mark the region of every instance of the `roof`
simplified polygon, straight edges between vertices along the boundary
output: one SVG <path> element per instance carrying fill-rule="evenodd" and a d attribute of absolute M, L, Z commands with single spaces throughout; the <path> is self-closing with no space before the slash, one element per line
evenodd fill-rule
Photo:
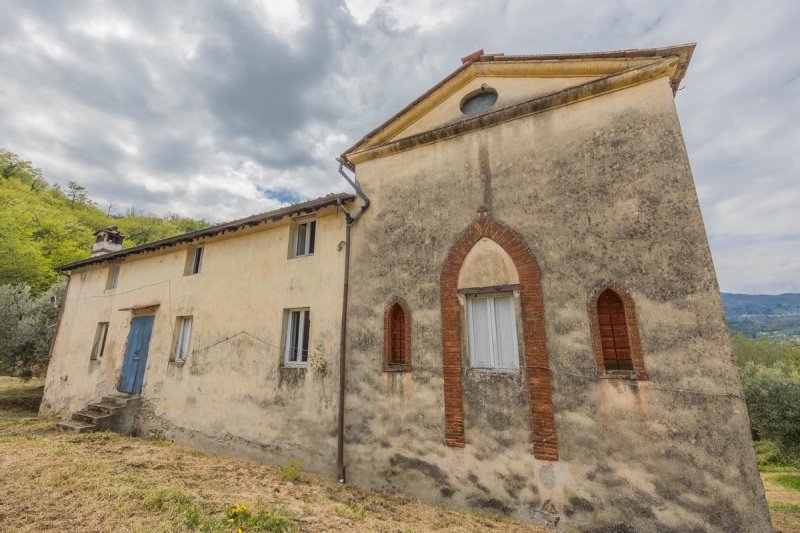
<path fill-rule="evenodd" d="M 340 160 L 353 167 L 352 162 L 348 159 L 347 155 L 357 150 L 366 144 L 374 137 L 400 118 L 411 111 L 430 96 L 476 64 L 491 63 L 518 63 L 602 60 L 623 59 L 621 60 L 651 59 L 655 61 L 667 58 L 674 57 L 679 59 L 678 66 L 670 77 L 670 83 L 675 94 L 686 72 L 696 45 L 695 42 L 667 47 L 646 49 L 635 49 L 599 52 L 556 54 L 524 55 L 506 55 L 501 53 L 487 54 L 480 50 L 462 58 L 462 65 L 427 91 L 369 133 L 348 149 L 340 156 Z"/>
<path fill-rule="evenodd" d="M 189 242 L 202 237 L 208 237 L 226 232 L 235 231 L 250 226 L 255 226 L 268 221 L 277 221 L 287 216 L 303 213 L 308 213 L 340 203 L 355 201 L 355 195 L 347 193 L 336 193 L 308 201 L 291 205 L 271 211 L 216 225 L 122 250 L 58 266 L 57 271 L 67 271 L 93 264 L 116 260 L 132 255 Z"/>

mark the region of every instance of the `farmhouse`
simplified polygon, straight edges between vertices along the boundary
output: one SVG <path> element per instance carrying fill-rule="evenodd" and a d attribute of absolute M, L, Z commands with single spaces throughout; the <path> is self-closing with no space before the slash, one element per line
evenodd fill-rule
<path fill-rule="evenodd" d="M 125 250 L 114 227 L 101 230 L 93 257 L 60 267 L 70 278 L 52 354 L 41 413 L 61 416 L 65 430 L 105 427 L 172 440 L 209 451 L 278 463 L 302 459 L 309 468 L 362 486 L 407 492 L 444 505 L 507 514 L 565 531 L 767 531 L 771 529 L 709 248 L 674 101 L 695 45 L 582 54 L 515 56 L 475 52 L 446 78 L 342 154 L 339 169 L 357 194 L 337 194 Z"/>

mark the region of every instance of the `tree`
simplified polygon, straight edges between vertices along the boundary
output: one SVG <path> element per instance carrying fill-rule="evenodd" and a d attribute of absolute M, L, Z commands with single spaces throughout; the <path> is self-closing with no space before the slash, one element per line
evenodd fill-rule
<path fill-rule="evenodd" d="M 50 290 L 38 296 L 33 295 L 29 286 L 23 283 L 12 285 L 0 285 L 0 373 L 18 376 L 26 379 L 43 372 L 47 365 L 50 344 L 54 334 L 58 313 L 56 302 L 60 301 L 64 293 L 64 283 L 57 284 Z"/>
<path fill-rule="evenodd" d="M 741 371 L 742 382 L 753 433 L 755 439 L 769 439 L 775 442 L 782 453 L 790 457 L 800 457 L 800 371 L 783 363 L 768 367 L 748 362 Z"/>
<path fill-rule="evenodd" d="M 67 196 L 70 200 L 72 204 L 82 205 L 89 205 L 92 203 L 88 198 L 88 194 L 86 188 L 80 185 L 74 181 L 69 181 L 67 185 L 68 191 Z"/>

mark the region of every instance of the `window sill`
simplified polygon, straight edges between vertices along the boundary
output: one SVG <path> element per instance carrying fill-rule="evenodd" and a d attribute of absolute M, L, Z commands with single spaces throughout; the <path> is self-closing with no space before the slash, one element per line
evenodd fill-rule
<path fill-rule="evenodd" d="M 636 371 L 605 371 L 598 377 L 601 379 L 631 380 L 646 380 L 647 378 L 639 375 Z"/>
<path fill-rule="evenodd" d="M 305 255 L 300 255 L 292 256 L 291 255 L 290 260 L 299 259 L 304 259 L 314 257 L 314 254 L 307 254 Z"/>
<path fill-rule="evenodd" d="M 504 374 L 520 374 L 520 368 L 490 368 L 472 367 L 468 369 L 470 372 L 481 373 Z"/>
<path fill-rule="evenodd" d="M 299 364 L 291 364 L 283 363 L 280 367 L 284 369 L 301 370 L 306 370 L 308 367 L 307 363 Z"/>
<path fill-rule="evenodd" d="M 394 365 L 384 366 L 383 372 L 390 373 L 401 373 L 412 372 L 411 364 L 403 364 L 401 365 Z"/>
<path fill-rule="evenodd" d="M 181 360 L 179 361 L 171 361 L 170 360 L 169 365 L 177 368 L 181 368 L 185 365 L 186 361 L 185 360 Z"/>

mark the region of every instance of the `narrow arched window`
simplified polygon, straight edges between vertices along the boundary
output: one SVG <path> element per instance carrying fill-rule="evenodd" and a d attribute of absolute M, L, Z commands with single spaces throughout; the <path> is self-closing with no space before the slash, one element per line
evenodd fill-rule
<path fill-rule="evenodd" d="M 607 288 L 600 295 L 597 302 L 597 314 L 604 366 L 605 371 L 634 371 L 631 345 L 624 302 L 615 292 Z"/>
<path fill-rule="evenodd" d="M 410 370 L 409 344 L 410 340 L 410 332 L 408 310 L 406 306 L 401 301 L 397 301 L 390 305 L 386 313 L 384 323 L 384 371 L 406 371 Z"/>
<path fill-rule="evenodd" d="M 592 338 L 598 374 L 602 378 L 612 378 L 648 380 L 639 334 L 636 308 L 633 298 L 613 285 L 603 284 L 594 290 L 589 301 L 589 311 L 591 318 Z"/>

